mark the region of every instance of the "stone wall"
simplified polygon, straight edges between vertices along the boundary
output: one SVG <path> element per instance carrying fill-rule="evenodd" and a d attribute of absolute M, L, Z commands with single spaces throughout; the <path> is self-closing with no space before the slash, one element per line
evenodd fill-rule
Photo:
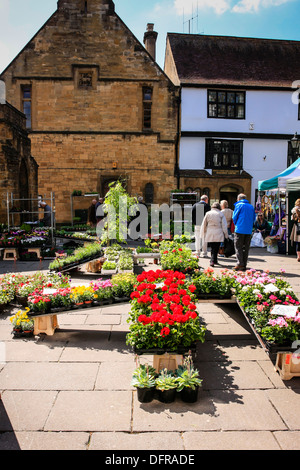
<path fill-rule="evenodd" d="M 22 86 L 31 85 L 31 101 L 32 107 L 30 136 L 32 143 L 32 153 L 39 165 L 39 193 L 46 194 L 54 190 L 56 202 L 56 220 L 61 223 L 70 219 L 70 194 L 78 188 L 84 192 L 97 190 L 101 194 L 108 178 L 124 176 L 128 179 L 128 188 L 132 195 L 143 195 L 146 183 L 153 182 L 155 202 L 168 202 L 170 191 L 177 187 L 174 176 L 177 147 L 178 90 L 114 11 L 114 3 L 110 0 L 59 0 L 57 10 L 0 77 L 5 81 L 8 100 L 16 107 L 22 110 Z M 143 90 L 146 86 L 152 90 L 151 129 L 143 128 Z"/>
<path fill-rule="evenodd" d="M 0 223 L 7 223 L 7 206 L 6 202 L 8 193 L 10 201 L 12 195 L 14 200 L 21 199 L 35 199 L 35 202 L 31 201 L 15 201 L 15 206 L 20 209 L 29 211 L 33 210 L 37 210 L 38 184 L 38 167 L 31 155 L 31 143 L 25 127 L 25 117 L 19 111 L 8 104 L 0 104 Z M 17 217 L 14 222 L 21 222 Z M 32 220 L 33 215 L 30 215 L 30 220 Z M 13 222 L 11 218 L 10 224 Z"/>

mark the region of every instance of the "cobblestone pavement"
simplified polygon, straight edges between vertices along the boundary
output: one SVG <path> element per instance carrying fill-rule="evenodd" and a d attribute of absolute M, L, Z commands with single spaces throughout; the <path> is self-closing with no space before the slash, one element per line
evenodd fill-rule
<path fill-rule="evenodd" d="M 126 345 L 126 334 L 129 327 L 126 320 L 130 308 L 128 304 L 85 310 L 59 315 L 59 329 L 53 337 L 43 335 L 27 340 L 13 340 L 9 320 L 12 310 L 2 313 L 0 319 L 0 344 L 3 360 L 0 366 L 0 449 L 45 450 L 163 450 L 213 450 L 217 449 L 236 450 L 288 450 L 300 448 L 300 378 L 283 381 L 275 370 L 272 360 L 262 348 L 236 305 L 199 303 L 198 309 L 208 329 L 205 343 L 198 345 L 195 363 L 204 382 L 197 403 L 188 405 L 178 400 L 168 405 L 155 401 L 149 404 L 142 404 L 137 401 L 136 392 L 130 385 L 132 372 L 135 366 L 135 357 Z M 286 270 L 286 276 L 296 292 L 300 295 L 299 265 L 294 256 L 272 255 L 264 249 L 250 249 L 249 267 L 278 273 L 282 267 Z M 48 263 L 18 263 L 0 261 L 0 273 L 47 269 Z M 235 259 L 220 258 L 221 267 L 234 267 Z M 88 283 L 90 278 L 77 276 L 73 283 Z M 210 264 L 207 257 L 199 261 L 204 268 Z M 143 356 L 143 361 L 152 361 L 152 356 Z M 149 263 L 145 269 L 158 268 Z"/>

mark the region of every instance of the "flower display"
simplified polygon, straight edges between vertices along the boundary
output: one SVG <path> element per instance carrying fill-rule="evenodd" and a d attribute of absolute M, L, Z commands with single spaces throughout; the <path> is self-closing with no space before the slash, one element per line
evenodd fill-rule
<path fill-rule="evenodd" d="M 199 269 L 199 262 L 198 258 L 192 255 L 192 250 L 188 246 L 172 241 L 165 241 L 160 244 L 161 264 L 162 270 L 168 270 L 179 271 L 185 273 L 193 272 Z"/>
<path fill-rule="evenodd" d="M 14 330 L 21 330 L 22 332 L 27 331 L 33 331 L 34 327 L 34 323 L 33 320 L 28 317 L 27 314 L 29 312 L 29 308 L 27 308 L 23 311 L 19 310 L 15 315 L 10 318 L 10 320 L 13 326 Z"/>
<path fill-rule="evenodd" d="M 170 270 L 158 270 L 141 273 L 137 278 L 137 283 L 134 290 L 131 295 L 131 310 L 129 320 L 130 324 L 130 332 L 127 336 L 127 344 L 134 346 L 137 350 L 142 349 L 167 349 L 171 351 L 175 351 L 181 347 L 189 347 L 197 341 L 204 341 L 205 331 L 204 326 L 200 324 L 198 314 L 196 310 L 194 291 L 196 286 L 191 285 L 187 287 L 186 282 L 186 278 L 183 273 Z"/>

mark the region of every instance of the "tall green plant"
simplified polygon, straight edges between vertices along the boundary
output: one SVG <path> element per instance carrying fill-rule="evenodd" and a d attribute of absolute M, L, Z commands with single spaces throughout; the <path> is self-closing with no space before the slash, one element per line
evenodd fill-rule
<path fill-rule="evenodd" d="M 136 198 L 128 195 L 124 187 L 124 182 L 120 180 L 119 181 L 110 183 L 108 192 L 105 197 L 105 203 L 103 208 L 104 212 L 107 216 L 107 219 L 101 239 L 109 244 L 109 240 L 114 239 L 121 243 L 126 241 L 127 237 L 127 224 L 130 219 L 129 215 L 129 208 L 138 202 Z"/>

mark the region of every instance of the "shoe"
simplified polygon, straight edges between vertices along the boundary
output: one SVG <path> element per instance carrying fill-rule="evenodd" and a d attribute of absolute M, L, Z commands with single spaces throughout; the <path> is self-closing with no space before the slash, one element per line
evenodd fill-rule
<path fill-rule="evenodd" d="M 233 270 L 238 271 L 245 271 L 246 269 L 242 266 L 238 265 L 234 267 Z"/>
<path fill-rule="evenodd" d="M 208 254 L 207 253 L 203 253 L 203 251 L 200 255 L 200 257 L 208 257 Z"/>

